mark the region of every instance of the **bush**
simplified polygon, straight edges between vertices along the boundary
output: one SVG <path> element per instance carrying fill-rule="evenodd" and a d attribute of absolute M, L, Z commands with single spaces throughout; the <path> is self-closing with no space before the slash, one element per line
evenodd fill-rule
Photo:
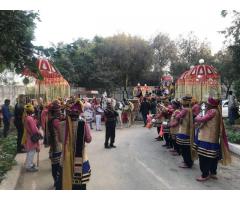
<path fill-rule="evenodd" d="M 227 132 L 229 142 L 233 143 L 240 144 L 240 131 L 238 131 L 231 129 L 233 130 L 228 130 L 228 134 Z"/>
<path fill-rule="evenodd" d="M 0 183 L 4 178 L 4 176 L 7 171 L 11 169 L 12 165 L 16 164 L 16 162 L 14 159 L 16 155 L 17 137 L 16 135 L 11 134 L 6 138 L 1 138 L 0 141 Z"/>

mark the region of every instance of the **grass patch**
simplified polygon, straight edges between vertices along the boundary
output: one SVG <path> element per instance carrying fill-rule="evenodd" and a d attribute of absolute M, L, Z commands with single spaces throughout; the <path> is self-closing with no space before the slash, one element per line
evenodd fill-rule
<path fill-rule="evenodd" d="M 15 165 L 16 163 L 15 159 L 14 159 L 16 155 L 17 137 L 15 134 L 9 134 L 7 138 L 0 138 L 0 184 L 5 177 L 6 172 L 11 169 L 12 165 Z"/>

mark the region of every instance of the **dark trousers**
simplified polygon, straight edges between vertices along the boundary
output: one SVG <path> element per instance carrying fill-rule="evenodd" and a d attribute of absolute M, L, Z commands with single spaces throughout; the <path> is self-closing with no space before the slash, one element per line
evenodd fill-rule
<path fill-rule="evenodd" d="M 229 108 L 228 115 L 230 125 L 234 125 L 235 123 L 235 119 L 236 119 L 235 115 L 235 111 L 234 108 Z"/>
<path fill-rule="evenodd" d="M 4 125 L 3 134 L 4 137 L 7 137 L 10 127 L 10 122 L 8 121 L 4 121 Z"/>
<path fill-rule="evenodd" d="M 62 187 L 62 169 L 59 163 L 55 164 L 52 164 L 52 174 L 54 181 L 54 185 L 56 189 L 56 190 L 60 190 Z"/>
<path fill-rule="evenodd" d="M 107 122 L 106 125 L 106 129 L 105 142 L 105 146 L 108 146 L 109 142 L 109 138 L 110 140 L 110 145 L 113 145 L 115 141 L 115 134 L 116 122 Z"/>
<path fill-rule="evenodd" d="M 202 177 L 205 178 L 209 176 L 209 173 L 215 175 L 217 174 L 217 170 L 218 160 L 217 158 L 211 158 L 200 155 L 199 156 L 199 161 L 200 169 L 202 173 Z"/>
<path fill-rule="evenodd" d="M 191 156 L 191 152 L 190 147 L 189 145 L 181 145 L 180 149 L 181 147 L 181 150 L 183 159 L 185 164 L 190 168 L 192 167 L 193 163 Z"/>
<path fill-rule="evenodd" d="M 15 126 L 17 130 L 17 152 L 21 151 L 23 148 L 22 144 L 21 143 L 23 135 L 24 129 L 23 123 L 21 122 L 15 122 Z"/>
<path fill-rule="evenodd" d="M 147 114 L 143 113 L 142 113 L 143 120 L 144 122 L 145 127 L 147 123 Z"/>
<path fill-rule="evenodd" d="M 86 190 L 87 188 L 86 189 L 86 184 L 81 184 L 83 185 L 74 185 L 72 186 L 72 190 Z"/>
<path fill-rule="evenodd" d="M 166 146 L 172 147 L 171 136 L 170 138 L 170 133 L 164 133 L 164 135 L 163 136 L 166 143 Z"/>
<path fill-rule="evenodd" d="M 176 143 L 176 139 L 172 139 L 172 142 L 174 150 L 180 155 L 181 153 L 179 144 Z"/>

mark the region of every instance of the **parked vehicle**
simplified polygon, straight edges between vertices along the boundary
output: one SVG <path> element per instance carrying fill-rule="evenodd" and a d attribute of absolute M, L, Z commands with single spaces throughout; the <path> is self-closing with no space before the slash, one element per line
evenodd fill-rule
<path fill-rule="evenodd" d="M 228 116 L 228 100 L 222 100 L 222 116 L 223 118 L 227 118 Z M 239 108 L 239 114 L 240 112 L 240 106 Z M 239 103 L 238 105 L 240 105 Z"/>

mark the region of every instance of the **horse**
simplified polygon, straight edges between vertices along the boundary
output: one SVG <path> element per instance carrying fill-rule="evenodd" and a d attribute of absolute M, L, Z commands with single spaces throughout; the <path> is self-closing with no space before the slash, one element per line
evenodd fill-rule
<path fill-rule="evenodd" d="M 117 118 L 119 124 L 120 122 L 120 126 L 122 129 L 123 125 L 122 119 L 123 107 L 123 103 L 120 101 L 119 101 L 117 102 L 116 103 L 115 109 L 118 113 L 118 117 Z"/>
<path fill-rule="evenodd" d="M 134 104 L 131 102 L 127 100 L 124 101 L 123 109 L 123 113 L 127 114 L 128 123 L 128 127 L 129 127 L 133 124 L 134 118 L 133 112 L 134 108 Z"/>

